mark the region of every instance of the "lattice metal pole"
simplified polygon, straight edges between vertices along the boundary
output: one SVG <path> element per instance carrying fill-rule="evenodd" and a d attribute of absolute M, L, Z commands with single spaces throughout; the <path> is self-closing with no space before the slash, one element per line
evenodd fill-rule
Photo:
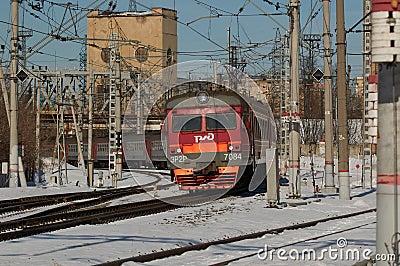
<path fill-rule="evenodd" d="M 122 179 L 122 142 L 121 119 L 121 85 L 120 60 L 118 40 L 118 33 L 113 32 L 111 35 L 110 46 L 110 88 L 109 111 L 109 168 L 110 176 L 116 176 L 117 179 Z"/>
<path fill-rule="evenodd" d="M 281 99 L 280 103 L 281 115 L 280 119 L 281 127 L 281 166 L 281 172 L 285 175 L 287 175 L 287 165 L 289 157 L 289 116 L 288 118 L 289 110 L 289 97 L 290 95 L 289 90 L 290 70 L 289 59 L 290 57 L 288 43 L 288 36 L 286 35 L 281 38 L 281 60 L 280 83 Z"/>
<path fill-rule="evenodd" d="M 376 84 L 371 85 L 371 89 L 370 91 L 369 78 L 372 73 L 371 48 L 370 46 L 371 42 L 371 16 L 369 15 L 364 19 L 363 26 L 364 31 L 363 36 L 363 94 L 364 98 L 363 105 L 363 148 L 362 179 L 362 186 L 364 189 L 367 176 L 372 180 L 372 144 L 374 140 L 368 133 L 368 129 L 370 126 L 377 125 L 377 117 L 375 121 L 374 118 L 369 118 L 369 110 L 374 109 L 374 102 L 369 101 L 369 92 L 376 93 Z M 364 0 L 364 15 L 371 11 L 371 0 Z M 372 189 L 372 181 L 370 185 Z"/>
<path fill-rule="evenodd" d="M 136 0 L 130 0 L 129 5 L 128 11 L 135 12 L 137 12 L 137 7 Z"/>

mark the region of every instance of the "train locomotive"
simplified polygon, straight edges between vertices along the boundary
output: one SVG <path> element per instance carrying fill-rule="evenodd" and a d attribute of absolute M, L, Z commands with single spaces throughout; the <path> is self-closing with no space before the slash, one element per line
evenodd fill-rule
<path fill-rule="evenodd" d="M 262 179 L 266 177 L 266 149 L 274 146 L 275 126 L 273 116 L 268 106 L 249 97 L 245 97 L 231 90 L 200 90 L 196 92 L 190 92 L 170 98 L 166 104 L 166 117 L 162 132 L 164 140 L 167 144 L 166 151 L 168 166 L 171 170 L 171 177 L 178 185 L 181 190 L 193 191 L 198 190 L 229 189 L 239 186 L 247 186 L 255 175 Z"/>

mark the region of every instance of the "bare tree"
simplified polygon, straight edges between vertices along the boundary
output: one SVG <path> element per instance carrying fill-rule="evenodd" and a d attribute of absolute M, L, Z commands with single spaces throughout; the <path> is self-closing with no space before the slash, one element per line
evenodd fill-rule
<path fill-rule="evenodd" d="M 302 119 L 301 122 L 301 126 L 300 133 L 301 143 L 304 144 L 312 142 L 316 143 L 317 142 L 324 137 L 324 123 L 323 119 Z"/>

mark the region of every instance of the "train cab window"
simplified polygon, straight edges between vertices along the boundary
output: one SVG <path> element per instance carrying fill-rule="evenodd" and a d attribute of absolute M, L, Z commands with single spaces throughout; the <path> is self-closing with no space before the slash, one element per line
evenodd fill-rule
<path fill-rule="evenodd" d="M 207 114 L 206 117 L 206 126 L 207 130 L 213 130 L 224 129 L 222 130 L 229 129 L 235 129 L 236 127 L 236 113 L 217 113 L 213 114 Z"/>
<path fill-rule="evenodd" d="M 98 152 L 101 153 L 107 153 L 108 151 L 108 144 L 104 143 L 99 143 L 98 146 Z"/>
<path fill-rule="evenodd" d="M 173 132 L 190 131 L 200 131 L 201 129 L 201 120 L 202 120 L 201 116 L 197 115 L 176 115 L 172 117 L 172 128 Z"/>

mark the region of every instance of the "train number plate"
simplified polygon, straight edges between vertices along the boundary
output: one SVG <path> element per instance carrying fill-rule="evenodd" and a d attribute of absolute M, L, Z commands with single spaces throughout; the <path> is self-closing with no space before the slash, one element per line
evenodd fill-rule
<path fill-rule="evenodd" d="M 184 161 L 188 159 L 187 156 L 183 155 L 177 155 L 175 156 L 171 156 L 170 161 L 174 163 L 181 163 L 186 162 Z"/>
<path fill-rule="evenodd" d="M 225 161 L 230 160 L 228 161 L 237 160 L 241 160 L 242 158 L 242 154 L 240 153 L 225 153 L 224 155 L 224 159 Z"/>

